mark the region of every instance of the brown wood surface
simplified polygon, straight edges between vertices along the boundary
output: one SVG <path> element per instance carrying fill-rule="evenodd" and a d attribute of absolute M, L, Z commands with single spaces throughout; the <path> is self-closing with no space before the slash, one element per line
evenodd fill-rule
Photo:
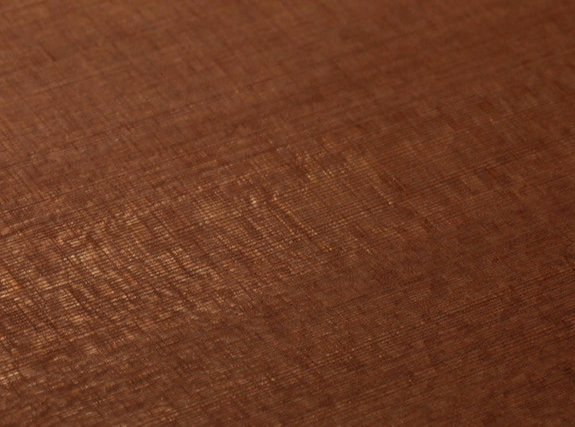
<path fill-rule="evenodd" d="M 54 425 L 228 424 L 349 425 L 426 424 L 575 425 L 575 0 L 109 0 L 2 0 L 0 6 L 0 423 Z"/>

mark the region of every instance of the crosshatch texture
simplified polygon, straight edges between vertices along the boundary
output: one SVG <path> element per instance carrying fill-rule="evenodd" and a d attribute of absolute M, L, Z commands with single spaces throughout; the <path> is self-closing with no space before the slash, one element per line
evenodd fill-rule
<path fill-rule="evenodd" d="M 191 1 L 3 0 L 0 6 L 0 414 L 2 424 L 331 424 L 575 424 L 575 3 L 571 0 L 379 0 L 195 0 Z"/>

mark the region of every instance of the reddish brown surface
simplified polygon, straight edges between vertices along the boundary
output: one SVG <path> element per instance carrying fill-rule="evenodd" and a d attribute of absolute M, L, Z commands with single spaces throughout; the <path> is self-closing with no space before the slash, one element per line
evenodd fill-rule
<path fill-rule="evenodd" d="M 2 423 L 246 423 L 329 424 L 424 423 L 575 424 L 575 3 L 571 0 L 430 0 L 198 1 L 3 0 L 0 5 L 0 413 Z"/>

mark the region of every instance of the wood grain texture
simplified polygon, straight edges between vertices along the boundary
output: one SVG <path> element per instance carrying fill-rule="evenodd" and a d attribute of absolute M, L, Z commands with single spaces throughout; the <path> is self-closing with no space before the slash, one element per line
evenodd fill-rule
<path fill-rule="evenodd" d="M 0 415 L 1 424 L 81 425 L 154 424 L 344 425 L 421 424 L 575 425 L 575 3 L 571 0 L 312 0 L 193 0 L 189 1 L 3 0 L 0 5 Z"/>

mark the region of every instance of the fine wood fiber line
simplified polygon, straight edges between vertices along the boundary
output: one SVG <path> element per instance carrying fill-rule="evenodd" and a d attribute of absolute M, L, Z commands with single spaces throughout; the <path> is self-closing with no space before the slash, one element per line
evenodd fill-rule
<path fill-rule="evenodd" d="M 440 0 L 188 1 L 4 0 L 0 7 L 0 423 L 8 425 L 229 425 L 469 425 L 573 425 L 575 421 L 575 30 L 575 2 L 568 0 Z"/>

